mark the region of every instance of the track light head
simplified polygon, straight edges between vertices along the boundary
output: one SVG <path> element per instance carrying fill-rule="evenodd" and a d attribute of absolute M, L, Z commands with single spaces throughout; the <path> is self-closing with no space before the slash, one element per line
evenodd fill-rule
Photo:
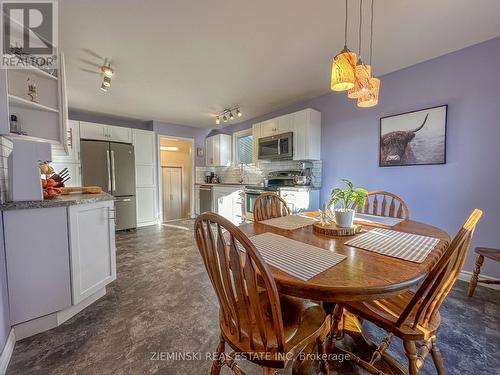
<path fill-rule="evenodd" d="M 107 92 L 108 88 L 109 87 L 105 85 L 104 82 L 103 82 L 100 88 L 103 92 Z"/>
<path fill-rule="evenodd" d="M 216 118 L 216 124 L 219 125 L 220 123 L 220 118 L 218 115 Z"/>
<path fill-rule="evenodd" d="M 239 107 L 236 111 L 236 115 L 239 117 L 242 117 L 242 113 L 240 112 Z"/>
<path fill-rule="evenodd" d="M 110 78 L 106 76 L 105 76 L 103 80 L 103 83 L 102 84 L 107 87 L 109 88 L 111 85 L 111 78 Z"/>
<path fill-rule="evenodd" d="M 112 68 L 108 65 L 109 66 L 103 66 L 101 67 L 101 71 L 105 77 L 107 77 L 111 78 L 114 74 L 114 72 Z"/>
<path fill-rule="evenodd" d="M 229 119 L 232 120 L 234 119 L 234 116 L 230 110 L 229 112 Z"/>
<path fill-rule="evenodd" d="M 226 114 L 224 114 L 223 119 L 224 122 L 227 122 L 228 118 L 227 118 Z"/>

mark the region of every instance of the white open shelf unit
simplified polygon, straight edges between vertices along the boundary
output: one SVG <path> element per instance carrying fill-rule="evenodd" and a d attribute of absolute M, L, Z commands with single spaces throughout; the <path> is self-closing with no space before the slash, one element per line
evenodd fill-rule
<path fill-rule="evenodd" d="M 7 104 L 8 115 L 2 119 L 1 133 L 19 139 L 47 141 L 52 144 L 67 148 L 67 102 L 65 88 L 64 58 L 62 54 L 58 58 L 57 76 L 35 67 L 15 69 L 4 69 L 0 71 L 3 75 L 8 100 Z M 28 134 L 26 135 L 11 134 L 9 124 L 11 115 L 16 115 L 20 129 Z M 28 78 L 34 79 L 37 87 L 37 96 L 36 101 L 31 101 L 27 94 L 28 84 Z"/>

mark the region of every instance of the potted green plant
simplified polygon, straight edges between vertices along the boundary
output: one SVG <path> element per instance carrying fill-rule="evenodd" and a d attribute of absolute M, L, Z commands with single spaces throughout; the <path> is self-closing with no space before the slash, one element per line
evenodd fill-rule
<path fill-rule="evenodd" d="M 367 196 L 367 190 L 363 188 L 354 188 L 352 182 L 346 179 L 341 180 L 348 186 L 345 188 L 336 188 L 332 189 L 331 194 L 330 205 L 334 210 L 336 224 L 340 227 L 352 227 L 354 219 L 355 213 L 354 207 L 363 205 Z"/>

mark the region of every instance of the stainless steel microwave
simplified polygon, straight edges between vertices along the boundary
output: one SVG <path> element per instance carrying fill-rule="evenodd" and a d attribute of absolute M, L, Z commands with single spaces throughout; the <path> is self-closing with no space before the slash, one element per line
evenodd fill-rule
<path fill-rule="evenodd" d="M 293 132 L 284 133 L 258 139 L 258 160 L 293 160 Z"/>

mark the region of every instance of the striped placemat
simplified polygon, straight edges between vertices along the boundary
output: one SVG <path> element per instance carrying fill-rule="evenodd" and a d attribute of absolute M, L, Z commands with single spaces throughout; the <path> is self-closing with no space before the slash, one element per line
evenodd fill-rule
<path fill-rule="evenodd" d="M 291 215 L 260 221 L 259 223 L 275 227 L 286 230 L 293 230 L 301 228 L 307 226 L 312 225 L 316 220 L 313 218 L 308 217 L 299 215 Z"/>
<path fill-rule="evenodd" d="M 389 217 L 378 216 L 376 215 L 364 214 L 356 213 L 355 216 L 354 220 L 363 223 L 363 222 L 370 223 L 375 223 L 384 225 L 389 226 L 394 226 L 402 222 L 404 219 Z"/>
<path fill-rule="evenodd" d="M 394 257 L 421 264 L 438 243 L 439 239 L 431 237 L 385 229 L 378 228 L 369 231 L 345 243 L 345 245 L 351 246 L 393 257 Z"/>
<path fill-rule="evenodd" d="M 272 233 L 265 233 L 250 237 L 251 242 L 254 244 L 266 263 L 283 271 L 292 276 L 304 281 L 308 280 L 318 274 L 336 265 L 347 257 L 339 254 L 307 244 Z"/>

